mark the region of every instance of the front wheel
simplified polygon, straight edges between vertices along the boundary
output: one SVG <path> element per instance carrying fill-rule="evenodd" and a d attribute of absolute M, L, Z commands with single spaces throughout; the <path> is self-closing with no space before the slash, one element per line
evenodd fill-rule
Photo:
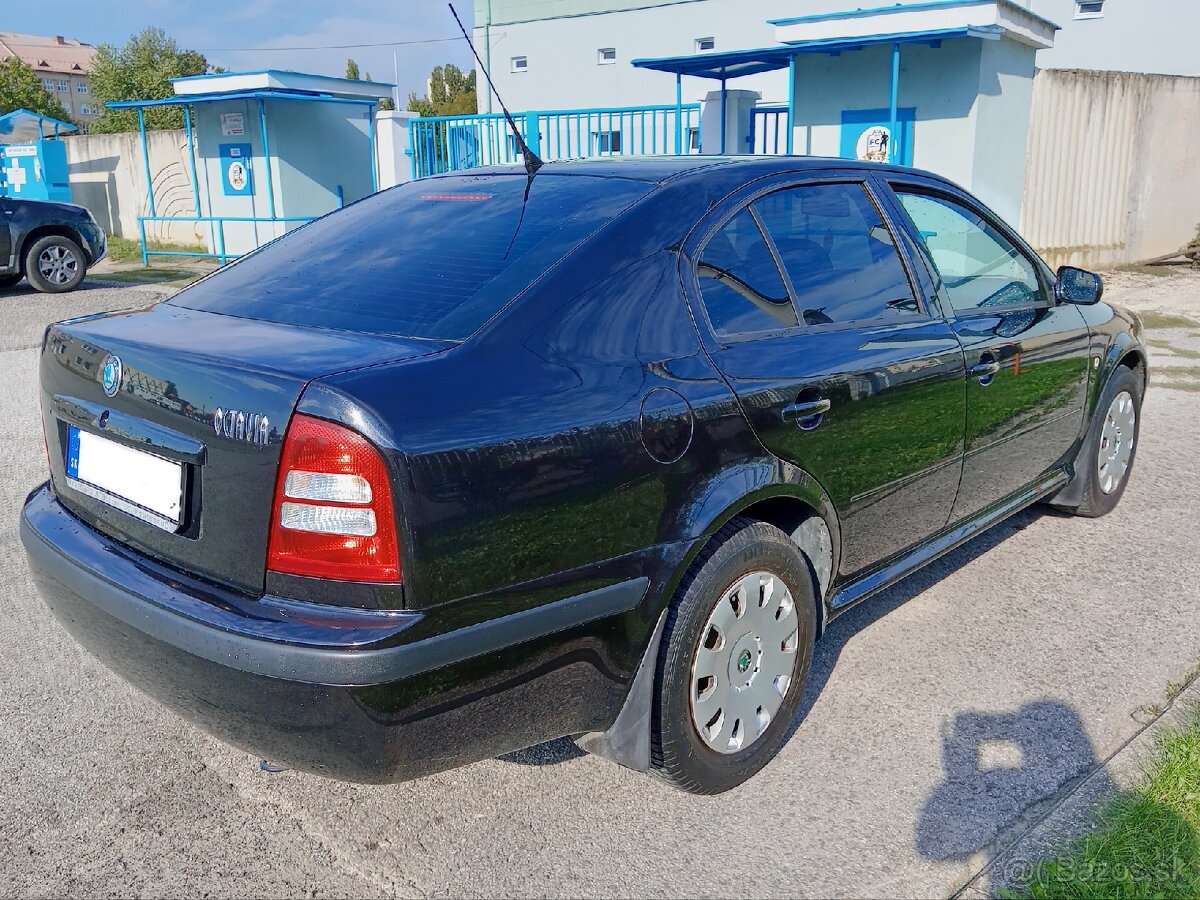
<path fill-rule="evenodd" d="M 25 275 L 33 287 L 42 293 L 57 293 L 73 290 L 81 283 L 86 272 L 86 260 L 80 245 L 69 238 L 59 235 L 49 235 L 34 242 L 26 254 Z"/>
<path fill-rule="evenodd" d="M 799 707 L 811 661 L 816 629 L 816 608 L 810 573 L 801 553 L 784 532 L 766 523 L 737 518 L 726 524 L 688 570 L 669 611 L 657 675 L 657 693 L 653 719 L 652 756 L 654 772 L 675 787 L 698 794 L 716 794 L 738 786 L 767 764 L 782 747 Z"/>
<path fill-rule="evenodd" d="M 1122 365 L 1111 376 L 1098 405 L 1081 457 L 1081 464 L 1077 476 L 1084 479 L 1082 501 L 1072 512 L 1083 517 L 1099 517 L 1114 509 L 1123 495 L 1135 459 L 1140 430 L 1142 391 L 1142 383 L 1135 373 Z"/>

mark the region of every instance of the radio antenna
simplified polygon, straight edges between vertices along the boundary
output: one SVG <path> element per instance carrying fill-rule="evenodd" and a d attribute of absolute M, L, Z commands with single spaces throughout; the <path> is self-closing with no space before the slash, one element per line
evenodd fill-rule
<path fill-rule="evenodd" d="M 448 6 L 484 76 L 490 89 L 497 99 L 505 118 L 523 158 L 524 166 L 528 175 L 532 177 L 544 164 L 543 160 L 531 150 L 518 128 L 514 120 L 495 87 L 487 68 L 485 67 L 452 3 Z"/>

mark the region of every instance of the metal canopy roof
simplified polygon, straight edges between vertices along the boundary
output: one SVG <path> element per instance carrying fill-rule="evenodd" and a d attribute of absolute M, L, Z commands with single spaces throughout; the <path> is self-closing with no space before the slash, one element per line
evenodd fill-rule
<path fill-rule="evenodd" d="M 57 135 L 60 131 L 77 131 L 79 126 L 22 108 L 0 115 L 0 143 L 23 143 L 38 140 L 45 136 L 44 129 L 47 123 L 52 127 L 52 134 Z"/>
<path fill-rule="evenodd" d="M 273 89 L 258 89 L 254 90 L 241 90 L 169 96 L 165 98 L 145 100 L 110 101 L 105 104 L 111 108 L 137 108 L 167 106 L 178 106 L 230 100 L 275 100 L 344 103 L 362 105 L 374 105 L 378 103 L 378 99 L 340 97 L 325 93 L 293 90 Z"/>
<path fill-rule="evenodd" d="M 723 80 L 787 68 L 792 58 L 801 53 L 836 53 L 855 50 L 868 46 L 913 43 L 927 43 L 935 46 L 945 39 L 969 37 L 984 39 L 995 39 L 1001 37 L 1001 29 L 991 26 L 976 27 L 968 26 L 959 28 L 807 41 L 755 49 L 715 52 L 669 57 L 635 59 L 630 62 L 636 67 L 695 77 Z"/>

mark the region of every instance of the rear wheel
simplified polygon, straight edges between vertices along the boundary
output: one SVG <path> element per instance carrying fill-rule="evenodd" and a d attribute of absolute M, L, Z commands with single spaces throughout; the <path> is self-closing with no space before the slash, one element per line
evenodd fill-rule
<path fill-rule="evenodd" d="M 23 276 L 21 273 L 0 275 L 0 289 L 12 287 L 19 283 Z"/>
<path fill-rule="evenodd" d="M 1098 405 L 1081 458 L 1081 466 L 1077 476 L 1085 479 L 1081 503 L 1071 511 L 1077 515 L 1098 518 L 1114 509 L 1123 495 L 1135 458 L 1140 427 L 1141 381 L 1131 369 L 1121 366 L 1111 376 Z"/>
<path fill-rule="evenodd" d="M 728 523 L 688 570 L 669 612 L 659 664 L 652 741 L 654 772 L 677 788 L 700 794 L 715 794 L 739 785 L 768 763 L 781 747 L 798 710 L 810 664 L 816 629 L 815 603 L 811 576 L 799 550 L 782 531 L 766 523 L 737 518 Z"/>
<path fill-rule="evenodd" d="M 80 245 L 69 238 L 59 235 L 49 235 L 34 242 L 27 252 L 25 263 L 25 273 L 31 285 L 39 291 L 47 293 L 55 293 L 73 290 L 81 283 L 86 272 L 86 260 Z"/>

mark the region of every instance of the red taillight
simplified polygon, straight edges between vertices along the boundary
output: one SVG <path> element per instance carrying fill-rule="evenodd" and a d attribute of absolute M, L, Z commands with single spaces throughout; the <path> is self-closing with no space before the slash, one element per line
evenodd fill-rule
<path fill-rule="evenodd" d="M 344 426 L 296 413 L 285 434 L 275 494 L 268 553 L 268 568 L 275 572 L 347 581 L 393 582 L 400 581 L 400 564 L 392 497 L 385 461 L 377 449 L 362 436 Z"/>

